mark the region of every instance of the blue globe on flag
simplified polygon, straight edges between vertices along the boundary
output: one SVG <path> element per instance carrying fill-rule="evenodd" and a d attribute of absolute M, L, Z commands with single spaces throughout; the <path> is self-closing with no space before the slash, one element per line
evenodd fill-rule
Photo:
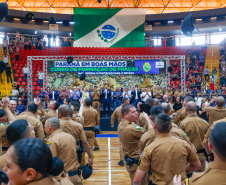
<path fill-rule="evenodd" d="M 116 30 L 114 26 L 110 25 L 107 25 L 103 26 L 103 27 L 101 31 L 101 34 L 104 38 L 109 40 L 110 39 L 114 38 L 116 34 Z"/>

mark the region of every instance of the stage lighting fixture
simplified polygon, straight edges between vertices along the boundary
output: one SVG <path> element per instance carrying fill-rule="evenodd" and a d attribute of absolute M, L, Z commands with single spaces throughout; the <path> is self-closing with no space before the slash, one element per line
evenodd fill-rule
<path fill-rule="evenodd" d="M 168 68 L 168 72 L 171 73 L 173 72 L 173 69 L 170 65 Z"/>
<path fill-rule="evenodd" d="M 191 13 L 190 15 L 189 15 L 185 17 L 183 23 L 182 21 L 181 29 L 182 31 L 185 36 L 192 36 L 192 34 L 194 30 L 195 27 L 194 26 L 192 15 Z"/>
<path fill-rule="evenodd" d="M 101 3 L 101 0 L 97 0 L 98 3 Z"/>
<path fill-rule="evenodd" d="M 14 18 L 10 16 L 6 16 L 5 19 L 6 22 L 13 22 L 14 20 Z"/>
<path fill-rule="evenodd" d="M 3 18 L 7 16 L 8 14 L 8 7 L 7 3 L 0 3 L 0 23 L 3 19 Z"/>
<path fill-rule="evenodd" d="M 34 20 L 34 18 L 35 18 L 33 13 L 30 12 L 26 14 L 25 18 L 29 21 Z"/>
<path fill-rule="evenodd" d="M 49 20 L 49 24 L 56 24 L 56 19 L 52 17 L 48 17 L 50 18 L 47 20 Z"/>
<path fill-rule="evenodd" d="M 70 64 L 73 62 L 73 57 L 68 57 L 67 59 L 67 63 Z"/>
<path fill-rule="evenodd" d="M 81 80 L 84 80 L 85 78 L 85 72 L 84 72 L 80 75 L 79 79 Z"/>

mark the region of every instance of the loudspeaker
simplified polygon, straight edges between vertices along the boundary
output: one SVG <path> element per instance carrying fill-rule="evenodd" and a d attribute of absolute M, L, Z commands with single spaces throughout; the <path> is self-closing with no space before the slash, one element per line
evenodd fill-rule
<path fill-rule="evenodd" d="M 3 19 L 3 18 L 7 16 L 8 14 L 8 5 L 5 3 L 0 3 L 0 23 Z"/>
<path fill-rule="evenodd" d="M 49 19 L 49 24 L 56 24 L 56 22 L 55 18 L 51 17 L 49 17 L 48 21 Z"/>
<path fill-rule="evenodd" d="M 6 66 L 5 62 L 0 60 L 0 73 L 1 75 L 4 71 L 6 67 Z"/>
<path fill-rule="evenodd" d="M 192 34 L 194 30 L 195 27 L 194 26 L 192 15 L 191 13 L 190 15 L 189 15 L 185 17 L 183 23 L 182 21 L 181 29 L 182 31 L 185 36 L 192 36 Z"/>
<path fill-rule="evenodd" d="M 34 20 L 34 18 L 35 18 L 33 13 L 30 12 L 26 14 L 25 18 L 29 21 Z"/>
<path fill-rule="evenodd" d="M 81 80 L 84 80 L 85 78 L 85 72 L 84 72 L 80 75 L 79 79 Z"/>
<path fill-rule="evenodd" d="M 101 0 L 97 0 L 98 3 L 101 3 Z"/>
<path fill-rule="evenodd" d="M 67 59 L 67 63 L 70 64 L 73 62 L 73 57 L 68 57 Z"/>
<path fill-rule="evenodd" d="M 170 65 L 168 68 L 168 72 L 171 73 L 173 72 L 173 69 Z"/>

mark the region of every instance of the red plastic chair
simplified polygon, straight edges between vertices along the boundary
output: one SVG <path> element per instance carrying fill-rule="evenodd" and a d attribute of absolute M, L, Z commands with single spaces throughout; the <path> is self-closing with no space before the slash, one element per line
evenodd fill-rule
<path fill-rule="evenodd" d="M 181 82 L 180 81 L 176 81 L 176 85 L 180 85 Z"/>
<path fill-rule="evenodd" d="M 36 90 L 40 91 L 41 89 L 41 87 L 40 86 L 36 86 Z"/>
<path fill-rule="evenodd" d="M 25 86 L 27 83 L 23 81 L 24 82 L 20 82 L 22 83 L 20 84 Z"/>
<path fill-rule="evenodd" d="M 33 82 L 33 85 L 36 86 L 39 84 L 37 82 Z"/>

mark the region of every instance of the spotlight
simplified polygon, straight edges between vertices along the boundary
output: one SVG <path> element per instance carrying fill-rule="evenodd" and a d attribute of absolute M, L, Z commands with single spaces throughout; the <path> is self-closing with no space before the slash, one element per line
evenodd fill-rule
<path fill-rule="evenodd" d="M 25 18 L 29 21 L 34 20 L 34 18 L 35 18 L 33 13 L 30 12 L 26 14 Z"/>
<path fill-rule="evenodd" d="M 67 63 L 70 64 L 73 62 L 73 57 L 68 57 L 67 59 Z"/>
<path fill-rule="evenodd" d="M 56 19 L 52 17 L 48 17 L 50 18 L 47 20 L 49 20 L 49 24 L 56 24 Z"/>

